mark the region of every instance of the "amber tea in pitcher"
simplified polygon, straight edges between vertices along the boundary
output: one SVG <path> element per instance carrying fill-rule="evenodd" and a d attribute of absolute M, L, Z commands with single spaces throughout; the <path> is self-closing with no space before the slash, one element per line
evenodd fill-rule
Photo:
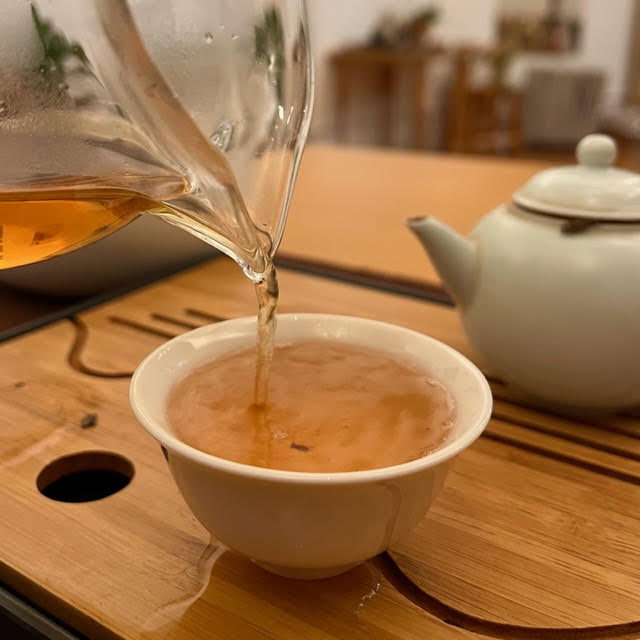
<path fill-rule="evenodd" d="M 180 4 L 179 16 L 175 0 L 114 2 L 101 0 L 79 3 L 11 0 L 3 9 L 3 48 L 0 52 L 0 268 L 14 267 L 64 253 L 99 238 L 131 221 L 138 213 L 147 212 L 183 228 L 232 256 L 256 282 L 269 270 L 269 259 L 279 241 L 310 114 L 311 84 L 303 5 L 297 1 L 260 2 L 234 9 L 229 3 L 189 0 Z M 228 27 L 211 35 L 210 23 Z"/>

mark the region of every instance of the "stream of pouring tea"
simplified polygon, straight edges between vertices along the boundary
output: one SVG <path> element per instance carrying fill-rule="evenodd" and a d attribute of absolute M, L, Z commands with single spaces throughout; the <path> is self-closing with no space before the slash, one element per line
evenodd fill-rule
<path fill-rule="evenodd" d="M 267 405 L 268 393 L 269 371 L 273 357 L 276 325 L 276 313 L 279 291 L 275 267 L 272 266 L 264 280 L 255 285 L 258 302 L 258 332 L 256 362 L 256 373 L 254 389 L 254 404 L 259 408 L 263 408 Z"/>

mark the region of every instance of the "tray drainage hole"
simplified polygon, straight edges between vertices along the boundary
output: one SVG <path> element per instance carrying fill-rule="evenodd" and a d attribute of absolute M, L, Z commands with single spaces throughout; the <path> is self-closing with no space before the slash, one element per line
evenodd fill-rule
<path fill-rule="evenodd" d="M 114 494 L 126 487 L 134 476 L 134 466 L 127 458 L 115 453 L 100 451 L 88 451 L 58 458 L 47 465 L 39 474 L 36 483 L 38 490 L 47 498 L 61 502 L 76 503 L 95 501 Z"/>

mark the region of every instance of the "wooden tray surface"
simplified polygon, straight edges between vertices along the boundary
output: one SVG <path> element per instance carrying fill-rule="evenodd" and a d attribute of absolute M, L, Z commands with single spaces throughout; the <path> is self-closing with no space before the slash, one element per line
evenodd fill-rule
<path fill-rule="evenodd" d="M 492 381 L 496 399 L 494 416 L 484 436 L 458 458 L 441 497 L 419 527 L 391 551 L 335 579 L 300 584 L 270 575 L 240 556 L 218 549 L 188 510 L 175 487 L 157 444 L 137 424 L 128 405 L 129 374 L 146 354 L 168 338 L 205 323 L 255 313 L 253 288 L 230 261 L 219 259 L 0 346 L 0 505 L 0 580 L 76 630 L 92 638 L 161 639 L 230 638 L 531 638 L 640 638 L 640 421 L 628 415 L 581 420 L 555 415 L 516 402 L 499 382 Z M 474 358 L 455 311 L 443 306 L 282 269 L 280 275 L 283 311 L 316 311 L 351 314 L 391 321 L 433 335 Z M 35 481 L 45 465 L 62 456 L 87 450 L 112 451 L 131 460 L 136 474 L 127 488 L 103 500 L 78 504 L 51 501 L 39 493 Z M 88 414 L 96 414 L 98 424 L 87 429 L 80 426 Z"/>

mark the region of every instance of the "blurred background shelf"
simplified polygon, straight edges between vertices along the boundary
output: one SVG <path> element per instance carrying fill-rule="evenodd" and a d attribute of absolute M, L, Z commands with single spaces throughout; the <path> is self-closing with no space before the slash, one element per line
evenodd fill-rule
<path fill-rule="evenodd" d="M 311 139 L 349 144 L 368 144 L 446 152 L 500 155 L 562 161 L 572 157 L 572 148 L 585 134 L 603 129 L 624 140 L 623 164 L 639 167 L 640 129 L 640 24 L 637 0 L 621 0 L 614 4 L 589 0 L 447 0 L 406 0 L 394 3 L 387 0 L 355 0 L 347 7 L 333 0 L 309 6 L 317 70 L 317 99 Z"/>

